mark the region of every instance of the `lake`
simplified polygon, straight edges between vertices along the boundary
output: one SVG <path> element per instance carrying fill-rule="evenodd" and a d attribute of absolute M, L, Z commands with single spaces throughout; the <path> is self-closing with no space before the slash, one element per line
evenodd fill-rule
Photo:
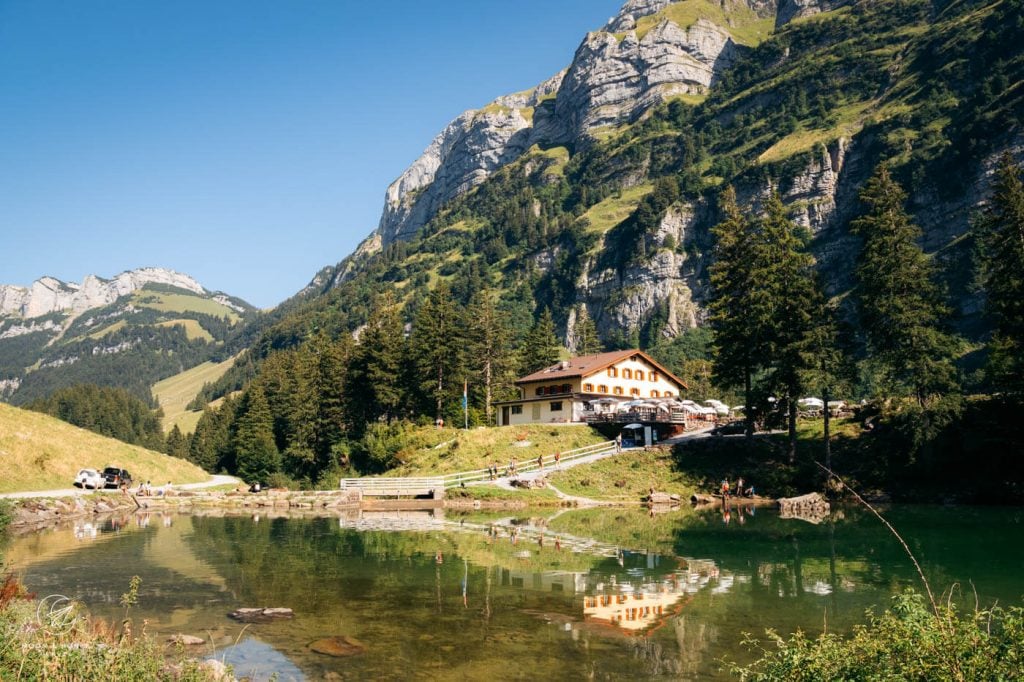
<path fill-rule="evenodd" d="M 768 508 L 728 514 L 682 510 L 652 516 L 643 509 L 540 510 L 494 513 L 354 513 L 338 518 L 232 517 L 147 514 L 119 516 L 74 524 L 12 539 L 3 549 L 4 560 L 39 597 L 58 593 L 80 600 L 92 614 L 120 623 L 126 612 L 118 603 L 134 574 L 141 578 L 138 604 L 129 613 L 135 624 L 161 639 L 179 632 L 203 637 L 209 644 L 196 648 L 233 664 L 238 675 L 284 679 L 719 679 L 722 658 L 745 662 L 753 655 L 742 646 L 743 633 L 844 631 L 865 620 L 865 609 L 883 610 L 894 592 L 919 584 L 914 568 L 894 537 L 870 514 L 855 508 L 840 509 L 821 525 L 782 519 Z M 1019 603 L 1024 592 L 1024 509 L 893 506 L 886 513 L 913 549 L 937 592 L 959 584 L 958 601 L 973 608 L 975 589 L 982 605 Z M 245 625 L 226 616 L 239 607 L 289 607 L 296 613 L 293 620 Z M 334 657 L 311 651 L 312 641 L 340 636 L 346 656 Z"/>

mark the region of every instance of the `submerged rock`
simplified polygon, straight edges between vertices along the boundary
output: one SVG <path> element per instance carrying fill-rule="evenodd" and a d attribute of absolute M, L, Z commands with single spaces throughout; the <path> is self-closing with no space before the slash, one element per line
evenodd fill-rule
<path fill-rule="evenodd" d="M 293 609 L 288 608 L 275 607 L 271 608 L 240 608 L 228 614 L 231 618 L 241 622 L 250 623 L 260 623 L 283 619 L 289 619 L 294 617 Z"/>
<path fill-rule="evenodd" d="M 203 638 L 191 635 L 183 634 L 176 634 L 167 638 L 167 642 L 174 644 L 179 644 L 187 646 L 195 646 L 204 644 L 206 642 Z"/>
<path fill-rule="evenodd" d="M 335 657 L 346 657 L 361 654 L 365 652 L 366 646 L 358 640 L 348 635 L 338 635 L 314 641 L 308 646 L 313 652 Z"/>

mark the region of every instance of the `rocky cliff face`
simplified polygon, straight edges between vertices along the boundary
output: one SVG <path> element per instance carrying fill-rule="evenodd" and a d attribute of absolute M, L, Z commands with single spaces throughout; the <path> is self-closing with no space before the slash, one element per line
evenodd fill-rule
<path fill-rule="evenodd" d="M 160 268 L 142 268 L 121 273 L 109 280 L 90 275 L 86 276 L 81 283 L 66 283 L 51 277 L 43 277 L 27 288 L 13 285 L 0 285 L 0 315 L 21 317 L 29 319 L 57 312 L 67 312 L 76 313 L 110 304 L 122 296 L 129 294 L 150 283 L 164 284 L 187 290 L 201 295 L 206 293 L 205 289 L 191 277 L 174 271 Z"/>
<path fill-rule="evenodd" d="M 501 97 L 482 109 L 466 111 L 446 127 L 415 162 L 387 189 L 383 213 L 373 239 L 363 244 L 374 250 L 397 240 L 410 238 L 446 203 L 477 186 L 497 170 L 521 157 L 532 145 L 586 146 L 601 129 L 635 120 L 653 106 L 674 95 L 703 93 L 731 65 L 742 48 L 734 41 L 729 28 L 702 17 L 682 26 L 665 17 L 644 32 L 637 32 L 637 21 L 650 18 L 674 4 L 671 0 L 629 0 L 604 28 L 586 35 L 569 68 L 529 91 Z M 773 0 L 738 5 L 756 12 L 774 12 Z"/>

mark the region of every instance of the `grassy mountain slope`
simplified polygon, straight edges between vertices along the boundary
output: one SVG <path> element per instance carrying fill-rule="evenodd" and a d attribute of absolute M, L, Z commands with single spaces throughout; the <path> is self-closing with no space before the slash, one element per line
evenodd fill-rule
<path fill-rule="evenodd" d="M 411 240 L 361 250 L 333 269 L 320 273 L 303 295 L 263 333 L 252 349 L 206 396 L 211 399 L 241 387 L 267 354 L 303 343 L 317 329 L 341 335 L 364 323 L 373 298 L 385 291 L 394 292 L 410 321 L 430 288 L 444 280 L 461 303 L 485 287 L 497 293 L 500 308 L 520 337 L 545 306 L 551 309 L 562 335 L 569 336 L 571 311 L 585 303 L 607 346 L 654 346 L 702 317 L 711 249 L 710 228 L 717 220 L 715 197 L 725 184 L 735 184 L 744 202 L 755 204 L 770 185 L 782 194 L 791 212 L 816 230 L 815 248 L 832 294 L 848 292 L 856 246 L 847 226 L 860 209 L 856 193 L 877 164 L 886 162 L 911 195 L 911 209 L 926 231 L 925 248 L 935 253 L 960 316 L 954 320 L 974 340 L 985 336 L 970 278 L 969 210 L 984 196 L 986 163 L 1001 150 L 1021 145 L 1024 112 L 1024 3 L 1020 0 L 885 0 L 850 4 L 797 20 L 756 38 L 704 96 L 678 96 L 634 122 L 603 134 L 598 142 L 546 150 L 536 146 L 471 191 L 447 203 Z M 671 5 L 659 16 L 640 20 L 640 29 L 673 13 L 685 24 L 700 3 L 695 0 Z M 676 215 L 682 227 L 666 229 L 665 216 Z M 743 19 L 726 7 L 726 21 Z"/>
<path fill-rule="evenodd" d="M 24 410 L 0 403 L 0 461 L 4 461 L 4 473 L 0 481 L 0 492 L 44 490 L 70 487 L 79 468 L 115 466 L 127 469 L 135 479 L 159 482 L 189 483 L 207 480 L 208 474 L 189 462 L 98 435 L 37 412 Z"/>
<path fill-rule="evenodd" d="M 218 363 L 207 361 L 178 374 L 159 381 L 152 388 L 153 395 L 164 412 L 163 424 L 165 432 L 177 425 L 183 433 L 193 432 L 201 414 L 201 410 L 190 410 L 187 406 L 200 392 L 205 385 L 216 381 L 229 369 L 236 359 L 232 357 Z"/>
<path fill-rule="evenodd" d="M 76 316 L 55 313 L 42 318 L 24 320 L 14 317 L 0 318 L 0 335 L 22 324 L 39 328 L 47 321 L 51 323 L 44 331 L 0 338 L 0 379 L 8 379 L 7 399 L 14 404 L 24 404 L 75 383 L 90 383 L 127 388 L 148 401 L 153 383 L 207 361 L 220 362 L 233 355 L 247 342 L 248 323 L 258 318 L 258 313 L 249 305 L 236 299 L 219 299 L 219 295 L 203 295 L 170 286 L 151 283 L 109 305 L 88 310 Z"/>

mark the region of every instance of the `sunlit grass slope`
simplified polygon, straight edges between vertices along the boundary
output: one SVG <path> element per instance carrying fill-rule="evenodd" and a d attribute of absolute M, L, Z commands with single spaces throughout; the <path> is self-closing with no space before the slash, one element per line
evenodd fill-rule
<path fill-rule="evenodd" d="M 397 455 L 402 464 L 387 475 L 408 476 L 442 474 L 485 468 L 492 460 L 503 469 L 514 456 L 520 465 L 543 455 L 548 463 L 556 451 L 565 451 L 605 441 L 601 434 L 584 425 L 526 425 L 516 426 L 481 428 L 467 430 L 448 428 L 439 430 L 433 427 L 420 427 L 410 434 L 408 447 Z"/>
<path fill-rule="evenodd" d="M 236 358 L 232 357 L 220 363 L 206 362 L 155 384 L 152 388 L 152 392 L 164 412 L 163 426 L 165 431 L 170 431 L 176 424 L 183 433 L 193 433 L 201 415 L 201 411 L 190 411 L 185 408 L 202 388 L 204 384 L 216 381 L 230 368 Z"/>
<path fill-rule="evenodd" d="M 199 468 L 189 462 L 92 433 L 43 414 L 0 403 L 0 460 L 3 464 L 3 474 L 0 478 L 0 492 L 43 490 L 71 487 L 75 475 L 80 468 L 91 467 L 119 466 L 128 470 L 136 480 L 145 479 L 163 483 L 169 480 L 177 484 L 205 481 L 210 477 Z"/>

